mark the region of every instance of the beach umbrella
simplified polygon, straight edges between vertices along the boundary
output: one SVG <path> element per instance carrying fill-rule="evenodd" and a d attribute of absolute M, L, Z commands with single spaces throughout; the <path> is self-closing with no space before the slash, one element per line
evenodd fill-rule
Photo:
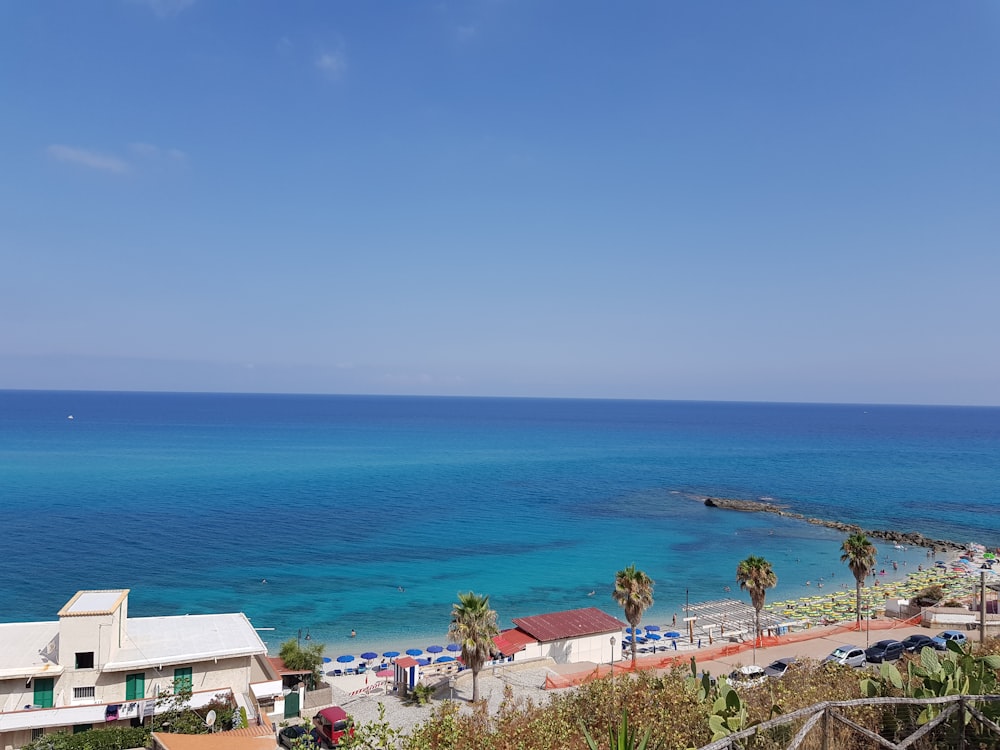
<path fill-rule="evenodd" d="M 446 655 L 438 657 L 439 658 L 435 659 L 435 663 L 454 662 L 456 657 Z"/>
<path fill-rule="evenodd" d="M 411 648 L 406 650 L 405 654 L 412 656 L 418 656 L 423 653 L 422 649 L 415 648 Z"/>
<path fill-rule="evenodd" d="M 339 663 L 349 663 L 354 661 L 355 657 L 352 655 L 342 655 L 337 657 L 336 661 Z"/>
<path fill-rule="evenodd" d="M 329 657 L 324 656 L 323 658 L 323 662 L 325 663 L 329 663 L 333 660 Z"/>
<path fill-rule="evenodd" d="M 401 652 L 395 651 L 386 651 L 388 652 L 383 652 L 383 656 L 387 658 L 394 658 L 399 656 Z"/>
<path fill-rule="evenodd" d="M 457 643 L 451 643 L 446 646 L 446 650 L 450 652 L 460 652 L 462 649 L 462 645 Z"/>
<path fill-rule="evenodd" d="M 416 660 L 419 666 L 426 666 L 430 664 L 431 662 L 432 661 L 428 658 L 420 658 Z"/>
<path fill-rule="evenodd" d="M 680 632 L 674 631 L 670 631 L 666 633 L 665 632 L 665 637 L 670 638 L 678 638 L 681 636 Z"/>
<path fill-rule="evenodd" d="M 444 650 L 442 646 L 438 645 L 431 645 L 426 648 L 426 652 L 433 654 L 441 653 Z"/>
<path fill-rule="evenodd" d="M 380 670 L 376 672 L 376 677 L 390 677 L 394 673 L 392 669 L 383 669 L 385 670 Z"/>
<path fill-rule="evenodd" d="M 360 659 L 367 660 L 371 660 L 377 658 L 378 654 L 374 652 L 365 652 L 360 655 Z"/>
<path fill-rule="evenodd" d="M 660 626 L 656 625 L 647 625 L 646 628 L 647 631 L 658 631 L 660 630 Z"/>

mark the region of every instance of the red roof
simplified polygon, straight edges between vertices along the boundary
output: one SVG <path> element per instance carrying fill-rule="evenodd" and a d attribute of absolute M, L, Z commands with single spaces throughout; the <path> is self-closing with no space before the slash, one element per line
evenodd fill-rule
<path fill-rule="evenodd" d="M 420 665 L 419 664 L 416 659 L 406 656 L 408 657 L 404 657 L 396 659 L 395 664 L 400 667 L 407 668 Z"/>
<path fill-rule="evenodd" d="M 615 632 L 619 632 L 625 627 L 624 623 L 594 607 L 513 619 L 514 624 L 521 630 L 541 642 L 549 642 L 568 638 Z"/>
<path fill-rule="evenodd" d="M 521 630 L 515 629 L 509 629 L 502 632 L 493 638 L 493 643 L 503 656 L 509 656 L 523 650 L 528 643 L 537 643 L 537 640 Z"/>

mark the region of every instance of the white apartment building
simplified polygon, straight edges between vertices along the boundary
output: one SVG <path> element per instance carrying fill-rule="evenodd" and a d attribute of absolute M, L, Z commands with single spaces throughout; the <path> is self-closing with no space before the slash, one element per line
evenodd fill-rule
<path fill-rule="evenodd" d="M 15 750 L 47 732 L 84 730 L 117 723 L 141 723 L 157 710 L 156 697 L 188 688 L 192 693 L 190 705 L 197 707 L 209 703 L 217 694 L 225 694 L 251 710 L 257 701 L 250 699 L 252 683 L 259 694 L 262 682 L 269 693 L 280 693 L 280 681 L 266 660 L 266 647 L 244 613 L 128 618 L 128 589 L 80 591 L 58 612 L 58 621 L 0 624 L 0 750 Z"/>

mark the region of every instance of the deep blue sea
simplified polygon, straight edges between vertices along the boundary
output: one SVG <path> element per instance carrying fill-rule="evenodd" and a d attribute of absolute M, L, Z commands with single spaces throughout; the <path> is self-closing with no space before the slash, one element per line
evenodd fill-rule
<path fill-rule="evenodd" d="M 521 399 L 0 391 L 0 492 L 3 563 L 0 569 L 0 621 L 50 620 L 78 589 L 128 587 L 131 616 L 246 611 L 273 652 L 282 640 L 302 633 L 334 650 L 421 647 L 442 640 L 457 591 L 487 593 L 505 628 L 513 617 L 593 605 L 620 616 L 610 596 L 615 571 L 634 562 L 656 581 L 656 603 L 644 621 L 669 620 L 684 602 L 723 597 L 741 558 L 759 553 L 771 561 L 780 580 L 769 601 L 802 594 L 807 579 L 853 580 L 837 554 L 842 534 L 769 514 L 748 514 L 705 508 L 700 497 L 772 498 L 808 515 L 965 541 L 1000 545 L 1000 408 L 983 408 Z M 922 550 L 900 551 L 883 544 L 879 556 L 912 566 L 927 560 Z"/>

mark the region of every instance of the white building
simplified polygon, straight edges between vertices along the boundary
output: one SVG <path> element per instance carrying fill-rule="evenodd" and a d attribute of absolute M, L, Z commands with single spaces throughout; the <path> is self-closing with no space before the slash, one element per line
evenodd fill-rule
<path fill-rule="evenodd" d="M 550 657 L 558 664 L 581 662 L 610 663 L 613 658 L 620 659 L 620 655 L 615 651 L 620 647 L 625 624 L 595 607 L 579 609 L 512 619 L 516 630 L 502 632 L 498 649 L 507 656 L 506 644 L 512 644 L 516 650 L 511 654 L 514 661 Z"/>
<path fill-rule="evenodd" d="M 128 618 L 128 590 L 79 591 L 59 612 L 57 621 L 0 624 L 0 749 L 13 750 L 50 731 L 77 731 L 117 723 L 138 724 L 155 712 L 157 695 L 185 689 L 192 691 L 191 706 L 207 705 L 218 693 L 230 696 L 241 705 L 255 706 L 257 701 L 248 699 L 253 683 L 256 695 L 281 693 L 280 681 L 266 661 L 266 648 L 244 613 L 135 618 Z"/>

